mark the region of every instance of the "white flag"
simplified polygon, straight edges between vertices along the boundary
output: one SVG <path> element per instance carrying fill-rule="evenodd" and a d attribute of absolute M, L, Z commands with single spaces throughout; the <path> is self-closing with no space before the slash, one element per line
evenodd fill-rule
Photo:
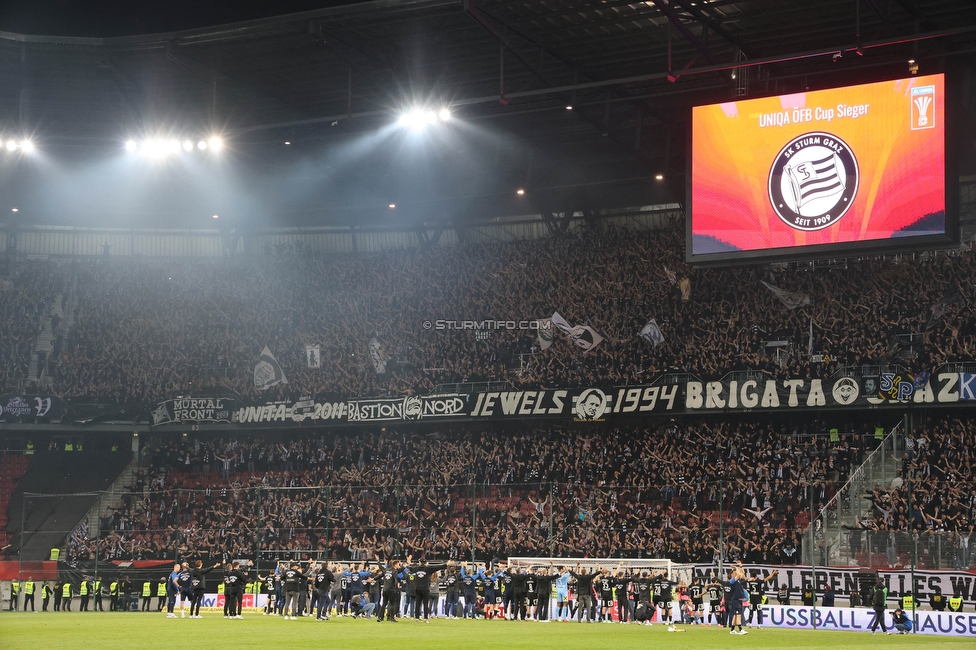
<path fill-rule="evenodd" d="M 258 361 L 255 366 L 253 375 L 255 389 L 260 390 L 265 390 L 275 385 L 288 383 L 279 364 L 270 350 L 267 346 L 265 346 Z"/>
<path fill-rule="evenodd" d="M 547 350 L 552 344 L 554 336 L 552 320 L 547 319 L 545 320 L 540 320 L 539 323 L 540 327 L 537 331 L 537 342 L 540 350 Z M 548 323 L 549 327 L 545 327 Z"/>
<path fill-rule="evenodd" d="M 673 286 L 677 283 L 677 276 L 673 271 L 669 270 L 667 266 L 664 266 L 664 272 L 670 284 Z"/>
<path fill-rule="evenodd" d="M 313 346 L 306 346 L 306 354 L 307 364 L 309 368 L 321 368 L 320 345 L 315 345 Z"/>
<path fill-rule="evenodd" d="M 655 319 L 652 318 L 642 329 L 638 335 L 656 348 L 656 347 L 664 342 L 664 337 Z"/>
<path fill-rule="evenodd" d="M 574 326 L 568 323 L 559 313 L 555 311 L 551 320 L 553 325 L 569 337 L 574 343 L 578 347 L 585 351 L 592 349 L 599 345 L 605 339 L 589 326 Z"/>
<path fill-rule="evenodd" d="M 369 343 L 369 354 L 376 374 L 381 375 L 386 373 L 386 365 L 385 367 L 386 358 L 383 352 L 381 344 L 375 336 Z"/>
<path fill-rule="evenodd" d="M 811 298 L 807 295 L 800 292 L 794 292 L 786 291 L 764 281 L 761 283 L 768 289 L 789 309 L 794 309 L 801 306 L 813 304 Z"/>

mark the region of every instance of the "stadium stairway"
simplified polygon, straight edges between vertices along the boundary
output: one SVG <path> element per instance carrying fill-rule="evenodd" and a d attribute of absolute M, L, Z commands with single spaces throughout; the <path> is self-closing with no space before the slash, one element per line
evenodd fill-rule
<path fill-rule="evenodd" d="M 47 559 L 52 548 L 64 548 L 66 539 L 97 503 L 100 492 L 112 485 L 132 460 L 131 453 L 88 451 L 84 452 L 38 452 L 13 493 L 8 510 L 8 521 L 4 531 L 13 537 L 13 546 L 6 555 L 11 558 L 20 548 L 22 561 L 31 561 Z M 22 520 L 25 531 L 22 548 L 20 538 Z"/>
<path fill-rule="evenodd" d="M 45 359 L 44 368 L 54 342 L 53 316 L 56 315 L 64 323 L 64 316 L 62 308 L 62 294 L 57 294 L 44 317 L 44 325 L 35 345 L 35 354 L 29 365 L 28 381 L 37 382 L 44 374 L 43 367 L 39 368 L 38 358 Z"/>
<path fill-rule="evenodd" d="M 8 509 L 20 478 L 26 473 L 30 456 L 19 453 L 4 453 L 0 459 L 0 550 L 11 544 L 12 536 L 6 530 L 8 522 Z"/>

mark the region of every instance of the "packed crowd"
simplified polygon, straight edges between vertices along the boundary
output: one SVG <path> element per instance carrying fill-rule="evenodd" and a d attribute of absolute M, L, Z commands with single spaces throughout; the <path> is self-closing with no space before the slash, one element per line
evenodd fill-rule
<path fill-rule="evenodd" d="M 44 319 L 56 296 L 65 292 L 65 275 L 61 267 L 54 264 L 35 261 L 26 261 L 11 265 L 8 261 L 0 261 L 0 385 L 6 391 L 24 389 L 30 370 L 30 363 L 38 363 L 34 353 L 36 341 L 44 326 Z M 61 324 L 57 318 L 53 324 L 56 336 Z"/>
<path fill-rule="evenodd" d="M 866 495 L 874 507 L 873 512 L 862 521 L 849 526 L 851 550 L 856 555 L 870 553 L 892 566 L 901 561 L 900 557 L 910 553 L 912 541 L 923 562 L 938 555 L 942 565 L 966 570 L 976 556 L 976 540 L 973 535 L 976 521 L 976 431 L 971 422 L 956 418 L 937 419 L 906 439 L 906 452 L 902 459 L 901 477 L 889 490 L 879 485 Z M 911 530 L 911 537 L 904 533 Z"/>
<path fill-rule="evenodd" d="M 107 258 L 77 262 L 69 267 L 78 289 L 75 322 L 54 358 L 54 391 L 61 395 L 149 401 L 181 394 L 229 393 L 254 396 L 252 366 L 266 344 L 276 356 L 289 382 L 267 392 L 277 398 L 312 394 L 354 396 L 429 392 L 438 383 L 505 379 L 526 387 L 637 383 L 669 370 L 716 377 L 734 369 L 758 369 L 789 377 L 827 376 L 840 364 L 892 361 L 927 370 L 947 360 L 974 359 L 974 318 L 967 297 L 974 293 L 972 252 L 935 256 L 930 260 L 865 260 L 818 268 L 783 265 L 695 270 L 683 263 L 683 227 L 679 222 L 659 231 L 604 227 L 598 232 L 580 231 L 566 238 L 329 256 L 283 255 L 213 261 L 157 261 Z M 588 324 L 606 340 L 585 355 L 561 334 L 548 350 L 540 350 L 534 331 L 493 331 L 482 337 L 471 331 L 425 330 L 424 321 L 472 319 L 545 319 L 557 311 L 573 324 Z M 38 261 L 11 279 L 13 303 L 0 310 L 0 327 L 17 332 L 3 339 L 20 347 L 37 329 L 32 317 L 37 296 L 52 292 L 33 285 L 57 272 Z M 761 282 L 809 295 L 813 303 L 790 311 Z M 655 348 L 637 335 L 651 317 L 659 323 L 665 342 Z M 787 335 L 797 344 L 793 354 L 780 361 L 765 341 Z M 806 356 L 811 318 L 815 352 L 827 352 L 828 363 L 814 363 Z M 321 345 L 321 368 L 308 368 L 306 345 Z M 22 369 L 25 357 L 19 347 L 5 352 Z M 918 334 L 909 349 L 897 345 L 899 335 Z M 31 295 L 27 305 L 15 298 Z"/>
<path fill-rule="evenodd" d="M 384 559 L 407 553 L 457 559 L 470 557 L 472 545 L 486 558 L 514 555 L 614 556 L 667 558 L 682 562 L 710 562 L 717 557 L 720 525 L 725 559 L 752 562 L 800 563 L 800 531 L 809 519 L 809 511 L 825 504 L 860 460 L 873 436 L 844 435 L 836 441 L 779 423 L 689 421 L 667 424 L 655 431 L 627 428 L 598 433 L 567 429 L 468 430 L 425 434 L 332 434 L 288 440 L 273 436 L 235 440 L 190 437 L 160 446 L 117 509 L 103 519 L 97 543 L 100 556 L 112 559 L 174 557 L 253 556 L 263 550 L 328 550 L 330 557 L 358 560 Z M 94 559 L 96 540 L 73 547 L 72 558 Z"/>

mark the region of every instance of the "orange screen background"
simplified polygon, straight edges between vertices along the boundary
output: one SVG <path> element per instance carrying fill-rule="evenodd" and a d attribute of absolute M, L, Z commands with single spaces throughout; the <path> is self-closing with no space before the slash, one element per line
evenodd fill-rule
<path fill-rule="evenodd" d="M 738 250 L 743 251 L 883 239 L 908 235 L 940 234 L 945 232 L 945 181 L 944 75 L 939 74 L 857 86 L 698 107 L 693 108 L 692 181 L 692 220 L 693 254 Z M 834 134 L 847 143 L 857 159 L 860 176 L 857 193 L 850 209 L 838 222 L 822 230 L 810 232 L 794 229 L 782 221 L 771 207 L 767 189 L 770 170 L 781 149 L 795 137 L 814 130 Z M 912 87 L 934 86 L 934 128 L 912 130 Z M 868 104 L 868 113 L 855 119 L 848 117 L 793 123 L 794 109 L 837 109 L 838 103 L 850 106 Z M 789 112 L 790 124 L 760 126 L 760 115 Z"/>

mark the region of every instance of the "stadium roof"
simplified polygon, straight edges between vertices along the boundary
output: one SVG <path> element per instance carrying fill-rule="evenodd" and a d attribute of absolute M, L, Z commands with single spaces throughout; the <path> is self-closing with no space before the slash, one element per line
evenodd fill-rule
<path fill-rule="evenodd" d="M 592 209 L 683 200 L 686 126 L 689 105 L 727 99 L 738 90 L 752 96 L 907 75 L 907 59 L 917 59 L 922 73 L 957 65 L 972 79 L 976 49 L 976 4 L 970 0 L 649 0 L 645 1 L 485 0 L 374 0 L 326 6 L 295 13 L 164 32 L 120 35 L 40 35 L 0 32 L 0 131 L 32 133 L 43 150 L 80 163 L 117 152 L 125 138 L 153 132 L 223 135 L 238 166 L 237 185 L 260 189 L 261 201 L 227 202 L 243 217 L 249 211 L 276 222 L 323 225 L 356 221 L 480 219 L 494 215 Z M 397 134 L 380 136 L 401 112 L 412 106 L 450 107 L 457 119 L 452 136 L 426 141 L 421 162 Z M 17 174 L 5 168 L 0 187 L 28 206 L 43 170 Z M 196 199 L 179 203 L 155 202 L 150 218 L 178 219 Z M 60 222 L 51 202 L 35 201 L 37 219 Z M 97 209 L 79 204 L 79 219 L 98 220 Z M 246 7 L 217 14 L 219 20 L 248 15 Z M 963 164 L 972 167 L 973 146 Z M 195 24 L 191 12 L 181 24 Z M 972 125 L 964 141 L 973 142 Z"/>

